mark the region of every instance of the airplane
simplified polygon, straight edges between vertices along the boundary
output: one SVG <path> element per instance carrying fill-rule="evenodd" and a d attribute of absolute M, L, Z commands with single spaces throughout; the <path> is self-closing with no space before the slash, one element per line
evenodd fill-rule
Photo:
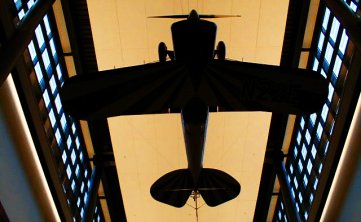
<path fill-rule="evenodd" d="M 328 83 L 324 77 L 316 72 L 309 70 L 243 62 L 226 59 L 225 50 L 225 45 L 222 41 L 215 47 L 217 27 L 215 23 L 201 18 L 216 18 L 217 16 L 200 15 L 193 9 L 186 19 L 173 23 L 171 27 L 174 51 L 170 51 L 162 41 L 158 46 L 159 62 L 78 75 L 66 80 L 60 93 L 64 111 L 76 119 L 91 120 L 123 115 L 136 115 L 165 113 L 171 109 L 180 110 L 188 163 L 188 167 L 170 172 L 160 178 L 151 186 L 150 191 L 153 198 L 163 203 L 176 207 L 181 207 L 185 205 L 190 196 L 202 196 L 206 204 L 213 207 L 237 197 L 242 188 L 236 179 L 226 173 L 216 169 L 203 168 L 203 160 L 209 111 L 215 108 L 219 111 L 261 111 L 301 115 L 309 114 L 319 111 L 323 106 L 328 96 Z M 159 18 L 185 18 L 184 14 L 173 16 L 155 16 Z"/>

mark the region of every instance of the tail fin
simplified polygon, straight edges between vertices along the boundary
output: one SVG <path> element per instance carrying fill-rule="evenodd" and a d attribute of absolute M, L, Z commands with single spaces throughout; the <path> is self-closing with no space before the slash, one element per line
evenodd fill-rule
<path fill-rule="evenodd" d="M 186 169 L 179 169 L 166 174 L 160 178 L 151 186 L 150 191 L 152 197 L 158 201 L 168 204 L 175 207 L 183 207 L 186 203 L 191 193 L 194 188 L 194 184 L 190 170 Z"/>
<path fill-rule="evenodd" d="M 207 168 L 203 168 L 200 174 L 200 177 L 198 183 L 198 189 L 200 193 L 206 204 L 212 207 L 216 206 L 233 199 L 239 195 L 241 188 L 240 184 L 233 177 L 226 173 L 222 171 L 214 169 Z"/>
<path fill-rule="evenodd" d="M 240 184 L 231 176 L 224 172 L 216 169 L 203 168 L 200 174 L 197 186 L 194 182 L 190 170 L 186 169 L 181 169 L 170 172 L 158 179 L 151 187 L 150 192 L 152 196 L 156 200 L 175 207 L 181 207 L 185 205 L 193 190 L 198 190 L 207 205 L 214 207 L 237 197 L 240 192 L 241 188 Z"/>

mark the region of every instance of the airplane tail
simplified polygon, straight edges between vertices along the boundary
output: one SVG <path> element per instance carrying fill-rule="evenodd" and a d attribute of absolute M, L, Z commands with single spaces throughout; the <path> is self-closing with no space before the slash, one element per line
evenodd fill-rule
<path fill-rule="evenodd" d="M 187 201 L 192 192 L 198 190 L 207 205 L 214 207 L 237 197 L 240 192 L 241 188 L 240 184 L 231 176 L 224 172 L 216 169 L 203 168 L 200 174 L 197 185 L 194 183 L 190 169 L 181 169 L 170 172 L 158 179 L 151 187 L 150 192 L 153 198 L 163 203 L 176 207 L 183 207 Z"/>

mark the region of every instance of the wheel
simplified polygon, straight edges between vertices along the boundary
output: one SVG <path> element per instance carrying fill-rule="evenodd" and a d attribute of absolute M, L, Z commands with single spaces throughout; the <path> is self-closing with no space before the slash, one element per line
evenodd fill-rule
<path fill-rule="evenodd" d="M 225 60 L 226 50 L 225 43 L 223 41 L 219 41 L 217 45 L 216 51 L 216 55 L 218 59 L 223 60 Z"/>
<path fill-rule="evenodd" d="M 164 42 L 160 42 L 158 46 L 158 50 L 159 60 L 161 62 L 165 62 L 167 57 L 167 48 L 165 43 Z"/>

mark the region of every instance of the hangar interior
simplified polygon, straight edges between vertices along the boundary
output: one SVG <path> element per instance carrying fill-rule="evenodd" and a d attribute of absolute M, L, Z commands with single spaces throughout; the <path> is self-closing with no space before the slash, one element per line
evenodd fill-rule
<path fill-rule="evenodd" d="M 0 135 L 0 221 L 197 221 L 192 198 L 185 207 L 178 209 L 157 202 L 150 197 L 149 190 L 152 183 L 167 172 L 187 166 L 179 112 L 175 111 L 155 115 L 121 116 L 101 120 L 79 121 L 64 113 L 59 92 L 65 81 L 71 76 L 158 61 L 157 46 L 161 40 L 172 50 L 170 26 L 176 20 L 168 19 L 149 19 L 152 15 L 187 14 L 194 8 L 201 14 L 238 15 L 242 17 L 209 19 L 217 24 L 217 41 L 224 41 L 227 47 L 226 58 L 240 61 L 312 69 L 329 80 L 329 94 L 323 109 L 311 115 L 299 116 L 262 112 L 212 112 L 210 116 L 205 153 L 205 166 L 223 170 L 236 178 L 242 186 L 241 194 L 235 199 L 217 207 L 202 206 L 198 211 L 200 221 L 358 221 L 361 206 L 360 125 L 361 18 L 358 0 L 298 0 L 256 1 L 235 0 L 219 1 L 192 0 L 168 1 L 164 0 L 110 1 L 82 0 L 0 0 Z"/>

